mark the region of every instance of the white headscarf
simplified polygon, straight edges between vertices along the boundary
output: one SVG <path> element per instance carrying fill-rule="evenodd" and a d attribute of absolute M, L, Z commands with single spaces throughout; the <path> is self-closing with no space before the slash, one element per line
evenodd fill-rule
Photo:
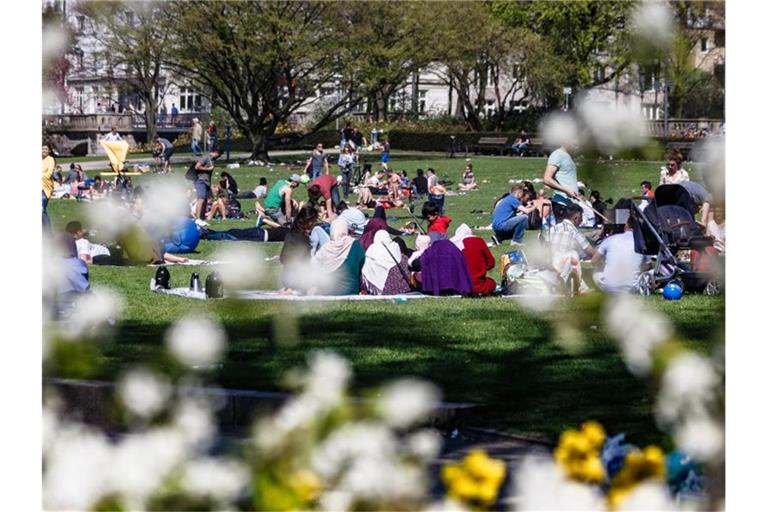
<path fill-rule="evenodd" d="M 369 247 L 366 252 L 366 258 L 362 269 L 362 273 L 366 280 L 380 290 L 383 290 L 390 270 L 401 262 L 401 252 L 399 246 L 391 240 L 389 233 L 385 230 L 378 230 L 374 237 L 374 241 Z"/>
<path fill-rule="evenodd" d="M 408 261 L 409 265 L 423 254 L 426 249 L 430 246 L 432 241 L 429 236 L 425 235 L 418 235 L 416 239 L 415 244 L 416 250 L 413 252 Z"/>
<path fill-rule="evenodd" d="M 473 236 L 472 230 L 468 225 L 464 223 L 457 228 L 455 232 L 455 236 L 450 239 L 458 248 L 458 249 L 463 251 L 464 247 L 464 240 L 465 238 Z"/>
<path fill-rule="evenodd" d="M 349 234 L 349 225 L 344 219 L 338 218 L 331 223 L 330 232 L 330 241 L 321 246 L 313 258 L 313 263 L 322 270 L 326 272 L 333 272 L 339 268 L 344 262 L 348 255 L 354 240 Z"/>

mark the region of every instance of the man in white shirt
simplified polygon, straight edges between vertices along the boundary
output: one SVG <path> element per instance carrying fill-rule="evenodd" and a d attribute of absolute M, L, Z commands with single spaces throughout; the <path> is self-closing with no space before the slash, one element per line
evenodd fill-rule
<path fill-rule="evenodd" d="M 77 251 L 77 256 L 88 264 L 116 264 L 112 259 L 110 249 L 104 245 L 91 243 L 88 239 L 85 238 L 86 232 L 79 221 L 70 221 L 66 227 L 66 231 L 72 235 L 75 240 Z"/>
<path fill-rule="evenodd" d="M 354 234 L 358 235 L 362 235 L 364 228 L 368 221 L 368 219 L 362 211 L 354 207 L 350 207 L 342 200 L 337 207 L 338 217 L 345 220 Z"/>
<path fill-rule="evenodd" d="M 111 131 L 102 137 L 102 140 L 107 141 L 119 141 L 123 140 L 121 136 L 117 131 L 116 127 L 112 126 L 114 127 L 111 127 Z"/>
<path fill-rule="evenodd" d="M 598 246 L 597 251 L 592 261 L 596 270 L 593 277 L 596 285 L 603 291 L 608 293 L 631 292 L 636 290 L 637 280 L 639 273 L 650 264 L 650 257 L 635 252 L 633 231 L 634 219 L 630 216 L 625 225 L 624 232 L 620 234 L 609 236 Z"/>

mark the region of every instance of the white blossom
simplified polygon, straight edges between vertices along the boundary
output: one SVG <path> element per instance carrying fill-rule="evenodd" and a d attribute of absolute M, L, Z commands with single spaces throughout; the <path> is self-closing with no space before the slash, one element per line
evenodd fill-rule
<path fill-rule="evenodd" d="M 228 244 L 214 253 L 213 260 L 224 262 L 218 269 L 225 287 L 233 289 L 242 289 L 257 286 L 264 273 L 264 257 L 262 251 L 253 244 Z"/>
<path fill-rule="evenodd" d="M 211 409 L 203 402 L 199 400 L 184 399 L 179 404 L 175 410 L 172 422 L 172 426 L 180 434 L 186 445 L 201 448 L 207 445 L 215 434 L 216 430 Z"/>
<path fill-rule="evenodd" d="M 397 445 L 391 431 L 379 423 L 362 422 L 345 425 L 335 431 L 314 450 L 310 462 L 312 469 L 323 479 L 330 480 L 346 467 L 349 461 L 360 458 L 386 459 L 396 452 Z"/>
<path fill-rule="evenodd" d="M 572 115 L 567 113 L 555 112 L 546 116 L 540 123 L 539 131 L 542 135 L 545 147 L 556 148 L 566 143 L 574 144 L 578 144 L 579 140 L 579 131 L 578 126 Z"/>
<path fill-rule="evenodd" d="M 75 425 L 66 425 L 60 429 L 48 451 L 45 461 L 43 481 L 43 500 L 45 509 L 60 510 L 88 510 L 108 491 L 108 469 L 112 462 L 112 449 L 107 439 L 101 433 Z"/>
<path fill-rule="evenodd" d="M 678 509 L 671 497 L 665 484 L 658 482 L 653 482 L 647 481 L 640 484 L 625 498 L 620 503 L 618 507 L 618 511 L 673 511 Z"/>
<path fill-rule="evenodd" d="M 329 351 L 316 351 L 310 357 L 309 369 L 305 379 L 304 392 L 324 404 L 336 404 L 346 389 L 349 380 L 351 376 L 351 371 L 347 361 L 337 354 Z"/>
<path fill-rule="evenodd" d="M 132 413 L 144 418 L 150 418 L 162 410 L 172 391 L 170 384 L 166 379 L 146 369 L 140 368 L 131 371 L 124 376 L 118 384 L 118 392 L 123 403 Z"/>
<path fill-rule="evenodd" d="M 396 428 L 405 428 L 425 419 L 430 412 L 436 407 L 440 398 L 437 388 L 429 383 L 414 379 L 401 379 L 385 387 L 382 391 L 381 397 L 377 400 L 377 409 L 386 423 Z"/>
<path fill-rule="evenodd" d="M 442 445 L 442 438 L 439 433 L 433 430 L 419 430 L 406 438 L 404 442 L 408 451 L 424 462 L 430 462 L 438 456 Z"/>
<path fill-rule="evenodd" d="M 580 510 L 599 511 L 605 509 L 602 497 L 593 487 L 568 480 L 560 468 L 556 466 L 552 460 L 532 456 L 528 456 L 523 461 L 516 473 L 517 494 L 519 498 L 518 505 L 519 510 Z"/>
<path fill-rule="evenodd" d="M 359 499 L 367 501 L 390 502 L 417 500 L 423 496 L 426 485 L 424 474 L 418 467 L 397 463 L 394 459 L 378 457 L 358 457 L 351 460 L 349 469 L 345 472 L 338 487 L 349 492 Z"/>
<path fill-rule="evenodd" d="M 674 438 L 676 446 L 691 457 L 699 461 L 706 462 L 710 461 L 721 454 L 723 451 L 725 438 L 722 426 L 709 417 L 695 417 L 685 419 L 682 424 L 677 426 L 674 431 Z"/>
<path fill-rule="evenodd" d="M 147 186 L 143 196 L 141 223 L 149 232 L 158 233 L 171 233 L 178 222 L 187 217 L 188 202 L 185 182 L 181 177 L 165 176 L 160 179 L 153 180 L 150 186 Z"/>
<path fill-rule="evenodd" d="M 90 203 L 86 206 L 86 213 L 88 221 L 87 225 L 91 231 L 96 230 L 103 239 L 114 239 L 121 233 L 136 223 L 134 216 L 124 205 L 113 199 L 102 199 L 102 200 Z"/>
<path fill-rule="evenodd" d="M 657 400 L 656 415 L 660 423 L 665 424 L 671 423 L 686 415 L 703 416 L 707 414 L 707 407 L 715 397 L 715 392 L 720 380 L 711 362 L 699 354 L 689 352 L 675 358 L 667 367 L 662 378 L 660 391 Z"/>
<path fill-rule="evenodd" d="M 609 334 L 617 340 L 626 364 L 629 370 L 636 375 L 642 376 L 647 374 L 651 367 L 652 359 L 652 351 L 661 343 L 669 338 L 672 332 L 669 322 L 664 316 L 649 310 L 641 300 L 628 295 L 617 295 L 609 298 L 607 306 L 604 312 L 604 321 Z"/>
<path fill-rule="evenodd" d="M 95 288 L 91 293 L 85 294 L 78 298 L 75 310 L 67 320 L 65 329 L 67 334 L 72 337 L 93 336 L 98 334 L 102 329 L 114 324 L 121 308 L 121 297 L 115 292 L 105 288 Z"/>
<path fill-rule="evenodd" d="M 630 25 L 635 36 L 641 40 L 658 47 L 665 47 L 669 45 L 674 34 L 674 18 L 670 8 L 666 2 L 647 0 L 638 5 L 633 11 L 630 18 Z"/>
<path fill-rule="evenodd" d="M 144 433 L 128 435 L 115 447 L 113 460 L 110 465 L 99 470 L 108 474 L 110 478 L 111 490 L 123 496 L 130 508 L 144 508 L 146 500 L 163 482 L 174 468 L 180 465 L 188 455 L 183 437 L 171 428 L 157 428 Z"/>
<path fill-rule="evenodd" d="M 331 490 L 322 494 L 319 500 L 320 509 L 331 512 L 343 512 L 349 510 L 353 503 L 353 497 L 350 492 L 335 490 Z"/>
<path fill-rule="evenodd" d="M 578 111 L 586 125 L 593 141 L 597 147 L 604 151 L 609 152 L 617 151 L 623 148 L 641 147 L 647 140 L 648 135 L 647 128 L 647 123 L 640 111 L 623 104 L 607 105 L 601 102 L 585 100 L 580 103 Z"/>
<path fill-rule="evenodd" d="M 233 460 L 223 460 L 206 457 L 189 462 L 184 469 L 181 484 L 185 492 L 193 496 L 210 497 L 221 503 L 229 503 L 235 501 L 247 487 L 249 474 L 247 468 L 240 463 Z"/>
<path fill-rule="evenodd" d="M 42 46 L 43 60 L 49 60 L 64 56 L 65 49 L 67 46 L 68 36 L 67 32 L 62 25 L 56 24 L 46 24 L 43 29 Z"/>
<path fill-rule="evenodd" d="M 210 365 L 219 361 L 226 344 L 226 336 L 224 331 L 218 323 L 204 316 L 193 316 L 189 315 L 177 321 L 166 334 L 166 343 L 172 355 L 183 364 L 190 367 Z"/>

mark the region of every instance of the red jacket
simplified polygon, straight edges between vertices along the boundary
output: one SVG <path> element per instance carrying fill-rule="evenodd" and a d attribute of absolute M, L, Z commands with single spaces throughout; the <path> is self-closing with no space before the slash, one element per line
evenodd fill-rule
<path fill-rule="evenodd" d="M 492 293 L 496 287 L 496 282 L 492 279 L 487 277 L 486 273 L 495 267 L 495 258 L 488 248 L 486 242 L 480 237 L 473 236 L 463 239 L 464 248 L 462 252 L 466 261 L 473 287 L 473 293 L 486 295 Z"/>
<path fill-rule="evenodd" d="M 448 233 L 448 227 L 453 219 L 447 216 L 440 216 L 429 224 L 427 231 L 429 232 L 434 231 L 438 232 L 444 235 Z"/>

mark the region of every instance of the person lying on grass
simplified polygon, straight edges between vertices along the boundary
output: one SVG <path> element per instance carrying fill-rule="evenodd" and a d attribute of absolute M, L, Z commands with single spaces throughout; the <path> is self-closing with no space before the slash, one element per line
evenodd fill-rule
<path fill-rule="evenodd" d="M 207 228 L 201 228 L 201 239 L 212 240 L 237 241 L 268 242 L 273 242 L 284 241 L 289 229 L 282 226 L 259 213 L 255 226 L 247 228 L 235 228 L 222 231 L 218 231 Z"/>

